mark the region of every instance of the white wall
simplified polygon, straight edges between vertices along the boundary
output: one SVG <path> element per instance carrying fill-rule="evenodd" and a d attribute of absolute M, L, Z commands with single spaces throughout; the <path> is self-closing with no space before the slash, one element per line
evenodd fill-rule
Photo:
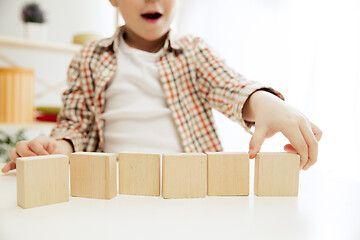
<path fill-rule="evenodd" d="M 71 43 L 74 34 L 87 32 L 92 33 L 96 33 L 102 36 L 107 37 L 112 35 L 115 28 L 116 14 L 115 8 L 112 7 L 108 0 L 63 0 L 59 1 L 53 0 L 38 0 L 35 2 L 39 3 L 46 13 L 47 22 L 49 31 L 48 36 L 50 41 Z M 21 18 L 21 9 L 24 4 L 33 1 L 25 0 L 0 0 L 0 35 L 7 35 L 19 37 L 23 37 L 23 24 Z"/>
<path fill-rule="evenodd" d="M 183 0 L 183 8 L 179 17 L 178 34 L 184 34 L 189 33 L 202 36 L 226 59 L 228 63 L 249 79 L 256 80 L 273 87 L 282 92 L 288 102 L 304 113 L 323 130 L 323 138 L 320 143 L 319 160 L 316 166 L 344 176 L 359 180 L 360 160 L 356 151 L 360 145 L 360 98 L 358 93 L 360 84 L 360 1 L 355 0 L 238 0 Z M 249 136 L 236 125 L 223 118 L 217 118 L 222 138 L 226 139 L 225 150 L 247 149 Z M 263 150 L 268 151 L 278 151 L 287 141 L 279 135 L 266 141 Z"/>

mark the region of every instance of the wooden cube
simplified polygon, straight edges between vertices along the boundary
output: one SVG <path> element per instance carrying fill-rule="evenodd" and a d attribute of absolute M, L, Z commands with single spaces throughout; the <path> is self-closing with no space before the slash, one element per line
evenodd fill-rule
<path fill-rule="evenodd" d="M 257 196 L 298 196 L 299 181 L 300 163 L 300 156 L 297 154 L 281 152 L 282 153 L 261 153 L 257 154 L 255 161 L 255 168 L 254 191 Z"/>
<path fill-rule="evenodd" d="M 207 164 L 208 170 L 207 177 L 208 181 L 207 190 L 208 188 L 207 194 L 210 196 L 234 196 L 249 195 L 249 155 L 246 153 L 235 153 L 215 152 L 213 153 L 207 153 Z"/>
<path fill-rule="evenodd" d="M 160 196 L 160 162 L 161 154 L 128 153 L 119 153 L 119 194 L 137 195 L 154 196 Z"/>
<path fill-rule="evenodd" d="M 17 168 L 16 172 L 17 182 L 17 205 L 23 208 L 29 208 L 47 205 L 69 201 L 69 158 L 65 155 L 48 155 L 44 156 L 40 156 L 17 158 L 16 163 Z"/>
<path fill-rule="evenodd" d="M 205 154 L 201 153 L 183 153 L 181 154 L 163 154 L 162 163 L 162 194 L 164 198 L 202 198 L 206 196 L 207 184 L 207 158 Z"/>
<path fill-rule="evenodd" d="M 70 154 L 70 173 L 71 191 L 71 195 L 75 197 L 80 197 L 102 199 L 110 199 L 116 196 L 117 192 L 116 177 L 116 155 L 113 153 L 102 153 L 80 152 Z"/>

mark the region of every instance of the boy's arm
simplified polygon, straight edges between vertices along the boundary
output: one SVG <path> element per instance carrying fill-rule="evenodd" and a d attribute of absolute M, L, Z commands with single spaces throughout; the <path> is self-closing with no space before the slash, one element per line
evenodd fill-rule
<path fill-rule="evenodd" d="M 67 79 L 69 87 L 62 95 L 63 106 L 59 114 L 56 126 L 52 131 L 50 136 L 55 139 L 60 140 L 62 139 L 71 144 L 74 151 L 84 151 L 84 143 L 87 138 L 87 130 L 93 116 L 92 112 L 87 108 L 86 97 L 83 92 L 82 83 L 80 77 L 83 66 L 83 57 L 89 45 L 85 45 L 79 53 L 75 55 L 70 64 L 67 74 L 68 75 Z"/>
<path fill-rule="evenodd" d="M 248 81 L 239 74 L 226 65 L 201 39 L 195 39 L 197 66 L 197 70 L 199 77 L 197 81 L 198 91 L 210 105 L 231 119 L 240 123 L 247 131 L 253 135 L 250 144 L 249 154 L 252 159 L 259 152 L 265 138 L 273 136 L 277 132 L 281 132 L 289 139 L 290 143 L 284 147 L 285 150 L 299 153 L 301 158 L 301 167 L 307 169 L 317 161 L 317 143 L 321 137 L 321 130 L 313 124 L 302 114 L 285 103 L 281 94 L 273 89 L 252 81 Z M 249 129 L 255 124 L 255 132 L 253 133 Z"/>
<path fill-rule="evenodd" d="M 195 51 L 196 67 L 198 74 L 196 85 L 198 87 L 198 91 L 197 91 L 208 104 L 232 120 L 239 123 L 244 127 L 246 131 L 252 134 L 251 127 L 254 126 L 254 122 L 249 119 L 244 119 L 242 115 L 243 111 L 243 107 L 247 99 L 255 92 L 261 90 L 267 91 L 273 94 L 279 98 L 284 99 L 282 94 L 269 87 L 264 86 L 259 83 L 245 79 L 242 75 L 230 68 L 204 41 L 199 38 L 193 39 L 193 43 L 196 47 Z"/>

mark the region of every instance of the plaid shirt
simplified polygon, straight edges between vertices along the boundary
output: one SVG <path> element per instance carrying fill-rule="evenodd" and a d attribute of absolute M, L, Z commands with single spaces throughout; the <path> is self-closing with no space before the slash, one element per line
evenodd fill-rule
<path fill-rule="evenodd" d="M 206 152 L 223 151 L 215 128 L 212 108 L 216 109 L 231 119 L 239 123 L 250 133 L 251 123 L 244 121 L 242 117 L 242 108 L 248 97 L 256 90 L 264 89 L 273 93 L 282 98 L 281 94 L 271 89 L 254 82 L 246 80 L 243 76 L 229 68 L 200 38 L 188 36 L 174 40 L 170 31 L 160 56 L 156 63 L 160 75 L 160 79 L 167 103 L 180 136 L 182 143 L 185 152 Z M 105 92 L 108 85 L 114 78 L 117 65 L 116 55 L 119 37 L 123 34 L 125 26 L 118 28 L 113 37 L 97 41 L 92 41 L 86 44 L 79 53 L 75 55 L 69 67 L 68 74 L 68 80 L 69 88 L 62 94 L 63 107 L 59 114 L 57 124 L 50 135 L 57 139 L 66 139 L 71 141 L 76 151 L 103 151 L 104 141 L 103 133 L 105 122 L 101 117 L 105 106 Z"/>

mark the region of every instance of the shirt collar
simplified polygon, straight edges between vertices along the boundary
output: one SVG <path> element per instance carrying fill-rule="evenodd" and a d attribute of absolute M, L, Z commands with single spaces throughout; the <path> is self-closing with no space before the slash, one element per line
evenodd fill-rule
<path fill-rule="evenodd" d="M 115 53 L 116 52 L 117 52 L 119 41 L 119 37 L 124 33 L 125 29 L 125 25 L 118 27 L 115 33 L 112 37 L 100 40 L 99 45 L 100 47 L 104 47 L 107 48 L 112 47 Z M 174 32 L 170 29 L 168 33 L 167 40 L 166 38 L 165 43 L 163 49 L 164 52 L 170 52 L 174 51 L 176 55 L 177 54 L 181 52 L 182 52 L 182 48 L 176 43 L 175 39 Z"/>

